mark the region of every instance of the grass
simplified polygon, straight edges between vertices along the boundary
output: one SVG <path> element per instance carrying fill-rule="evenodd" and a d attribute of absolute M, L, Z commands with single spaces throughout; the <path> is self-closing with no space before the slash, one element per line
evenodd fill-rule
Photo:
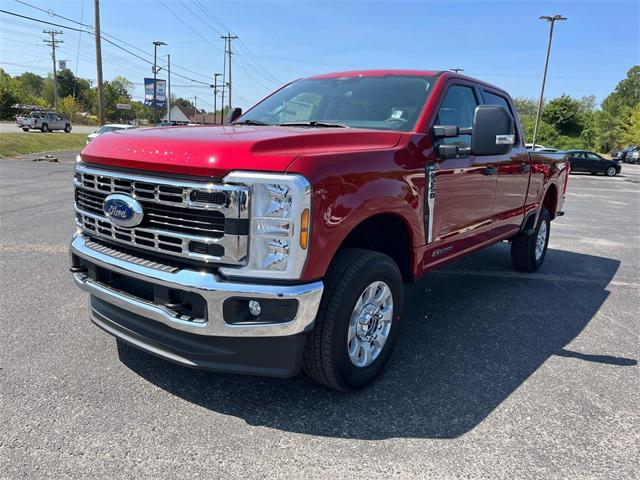
<path fill-rule="evenodd" d="M 0 133 L 0 158 L 14 157 L 20 155 L 43 152 L 63 151 L 70 150 L 79 150 L 86 144 L 87 134 L 73 133 L 53 132 L 49 133 L 33 132 L 20 132 L 18 133 Z"/>

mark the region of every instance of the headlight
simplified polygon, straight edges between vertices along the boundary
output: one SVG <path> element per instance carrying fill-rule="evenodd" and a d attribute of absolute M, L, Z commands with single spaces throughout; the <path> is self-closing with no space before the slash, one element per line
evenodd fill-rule
<path fill-rule="evenodd" d="M 248 264 L 240 268 L 221 267 L 220 272 L 229 277 L 256 277 L 282 279 L 298 279 L 302 272 L 307 255 L 310 237 L 310 206 L 311 188 L 309 182 L 302 176 L 294 174 L 283 174 L 240 172 L 232 172 L 224 178 L 224 183 L 245 185 L 251 189 L 250 200 L 250 230 Z"/>

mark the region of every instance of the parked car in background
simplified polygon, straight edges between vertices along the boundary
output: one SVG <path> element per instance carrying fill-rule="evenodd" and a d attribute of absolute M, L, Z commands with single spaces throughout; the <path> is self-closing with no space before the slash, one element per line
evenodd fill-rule
<path fill-rule="evenodd" d="M 528 151 L 533 151 L 545 153 L 554 153 L 560 151 L 560 150 L 555 148 L 543 146 L 544 145 L 536 144 L 535 146 L 531 143 L 527 143 L 526 142 L 525 147 Z"/>
<path fill-rule="evenodd" d="M 20 128 L 24 131 L 27 132 L 31 130 L 39 130 L 44 133 L 56 130 L 63 130 L 67 133 L 71 132 L 72 126 L 70 120 L 64 118 L 52 111 L 34 111 L 27 117 L 17 117 L 16 119 L 18 128 Z"/>
<path fill-rule="evenodd" d="M 632 150 L 628 151 L 625 156 L 624 161 L 625 163 L 636 164 L 640 164 L 640 146 L 636 146 L 638 147 L 633 147 Z"/>
<path fill-rule="evenodd" d="M 640 147 L 634 146 L 629 146 L 619 151 L 615 152 L 612 153 L 612 159 L 621 162 L 629 163 L 629 159 L 627 158 L 628 154 L 633 152 L 636 149 L 640 148 Z"/>
<path fill-rule="evenodd" d="M 566 152 L 571 166 L 571 172 L 588 172 L 594 174 L 602 173 L 608 176 L 612 177 L 620 173 L 621 167 L 617 161 L 607 159 L 593 152 L 582 150 L 572 150 Z"/>
<path fill-rule="evenodd" d="M 88 135 L 87 140 L 87 144 L 98 136 L 110 132 L 120 130 L 131 129 L 136 127 L 126 124 L 105 124 L 98 129 L 94 132 Z"/>

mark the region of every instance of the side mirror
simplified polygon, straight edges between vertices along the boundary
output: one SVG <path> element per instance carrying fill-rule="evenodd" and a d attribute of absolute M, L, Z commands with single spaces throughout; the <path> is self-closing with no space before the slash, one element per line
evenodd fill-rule
<path fill-rule="evenodd" d="M 476 107 L 474 116 L 473 127 L 473 131 L 471 139 L 471 153 L 475 155 L 503 155 L 510 152 L 515 142 L 515 123 L 513 118 L 509 112 L 502 106 L 490 105 L 481 105 Z"/>
<path fill-rule="evenodd" d="M 225 124 L 230 124 L 239 118 L 242 114 L 242 109 L 238 107 L 234 108 L 228 112 L 225 120 Z"/>

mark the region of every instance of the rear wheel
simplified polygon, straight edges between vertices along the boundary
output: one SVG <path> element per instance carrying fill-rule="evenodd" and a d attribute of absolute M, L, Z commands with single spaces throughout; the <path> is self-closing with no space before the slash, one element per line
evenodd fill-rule
<path fill-rule="evenodd" d="M 542 264 L 546 255 L 548 245 L 550 230 L 550 216 L 548 211 L 543 207 L 540 212 L 537 224 L 533 232 L 527 235 L 522 233 L 513 238 L 511 245 L 511 258 L 513 267 L 517 270 L 524 271 L 533 272 L 537 271 Z"/>
<path fill-rule="evenodd" d="M 29 130 L 29 128 L 23 128 L 21 129 L 25 132 L 28 132 Z"/>
<path fill-rule="evenodd" d="M 355 249 L 347 249 L 337 254 L 326 277 L 326 286 L 320 306 L 314 330 L 309 334 L 304 356 L 304 369 L 309 376 L 318 382 L 339 391 L 347 392 L 363 387 L 377 377 L 384 367 L 390 356 L 397 339 L 402 306 L 402 277 L 397 265 L 390 257 L 374 251 Z"/>
<path fill-rule="evenodd" d="M 45 124 L 42 124 L 41 128 L 41 132 L 44 133 L 49 132 L 48 124 L 44 123 Z"/>
<path fill-rule="evenodd" d="M 612 166 L 611 166 L 607 168 L 606 173 L 607 176 L 612 177 L 616 175 L 617 173 L 616 168 Z"/>

